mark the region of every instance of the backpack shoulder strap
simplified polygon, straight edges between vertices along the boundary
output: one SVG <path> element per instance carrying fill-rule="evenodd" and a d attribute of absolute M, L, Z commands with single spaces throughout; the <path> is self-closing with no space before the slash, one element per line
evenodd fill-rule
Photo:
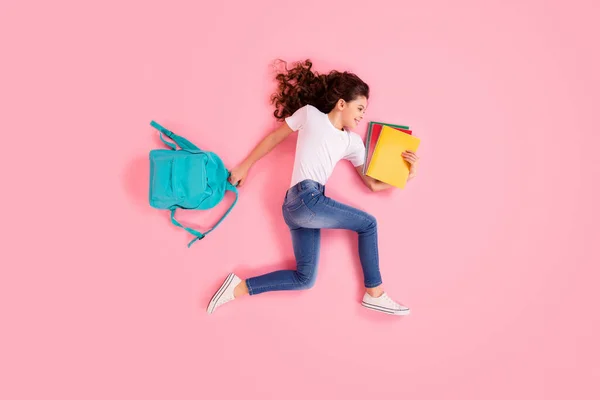
<path fill-rule="evenodd" d="M 171 208 L 171 220 L 174 225 L 184 229 L 196 237 L 193 241 L 188 244 L 188 247 L 190 247 L 192 243 L 196 241 L 196 240 L 203 239 L 206 235 L 201 232 L 185 226 L 184 226 L 175 219 L 175 215 L 177 208 L 176 206 L 175 206 Z"/>
<path fill-rule="evenodd" d="M 170 131 L 163 127 L 159 124 L 154 121 L 151 121 L 150 125 L 160 132 L 160 137 L 163 142 L 173 150 L 177 150 L 175 144 L 168 142 L 163 138 L 163 134 L 164 134 L 175 142 L 180 148 L 189 152 L 196 153 L 202 152 L 199 148 L 195 145 L 183 137 L 176 134 Z"/>
<path fill-rule="evenodd" d="M 173 224 L 184 229 L 196 237 L 188 243 L 188 248 L 192 246 L 196 241 L 202 239 L 209 233 L 213 231 L 216 227 L 220 225 L 222 221 L 226 218 L 236 204 L 238 200 L 238 193 L 237 188 L 228 181 L 226 189 L 235 193 L 235 199 L 229 208 L 225 213 L 213 227 L 204 233 L 184 226 L 175 219 L 175 215 L 177 207 L 171 208 L 171 220 Z"/>
<path fill-rule="evenodd" d="M 193 241 L 204 238 L 204 234 L 201 232 L 191 228 L 189 228 L 186 226 L 181 225 L 175 218 L 175 211 L 177 211 L 177 207 L 172 207 L 171 210 L 171 221 L 174 225 L 184 229 L 196 237 Z"/>
<path fill-rule="evenodd" d="M 238 200 L 238 191 L 236 187 L 232 185 L 228 180 L 226 184 L 226 189 L 234 193 L 235 195 L 235 199 L 231 205 L 225 213 L 214 226 L 203 234 L 198 235 L 188 244 L 188 248 L 198 240 L 203 239 L 207 234 L 211 232 L 220 225 L 223 220 L 227 217 L 232 210 L 236 204 Z"/>

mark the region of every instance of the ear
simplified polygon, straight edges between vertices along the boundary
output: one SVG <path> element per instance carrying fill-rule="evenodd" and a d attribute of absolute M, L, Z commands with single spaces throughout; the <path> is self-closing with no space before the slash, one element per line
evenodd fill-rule
<path fill-rule="evenodd" d="M 343 110 L 347 104 L 345 100 L 340 98 L 337 103 L 336 106 L 337 109 Z"/>

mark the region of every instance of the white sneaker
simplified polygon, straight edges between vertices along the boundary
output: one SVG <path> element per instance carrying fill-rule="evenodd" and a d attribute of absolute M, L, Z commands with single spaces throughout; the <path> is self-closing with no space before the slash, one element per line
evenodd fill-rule
<path fill-rule="evenodd" d="M 241 282 L 241 279 L 234 274 L 230 273 L 225 280 L 221 286 L 213 296 L 207 308 L 207 313 L 212 314 L 216 309 L 218 307 L 226 303 L 235 299 L 234 294 L 234 290 L 237 285 Z"/>
<path fill-rule="evenodd" d="M 384 292 L 381 296 L 376 298 L 371 296 L 366 292 L 363 298 L 362 303 L 363 306 L 372 310 L 389 314 L 394 315 L 407 315 L 410 313 L 410 309 L 395 302 Z"/>

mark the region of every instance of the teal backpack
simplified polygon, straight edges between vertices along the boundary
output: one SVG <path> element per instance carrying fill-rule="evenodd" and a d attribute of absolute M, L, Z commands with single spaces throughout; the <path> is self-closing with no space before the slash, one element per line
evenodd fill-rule
<path fill-rule="evenodd" d="M 171 149 L 152 149 L 149 154 L 150 162 L 149 201 L 153 208 L 171 210 L 171 220 L 173 224 L 184 229 L 196 237 L 188 244 L 188 248 L 197 240 L 202 239 L 222 222 L 232 210 L 238 199 L 238 189 L 229 182 L 229 173 L 221 159 L 214 153 L 202 150 L 186 139 L 171 132 L 152 120 L 150 125 L 160 131 L 160 139 Z M 175 218 L 176 209 L 208 210 L 218 204 L 224 197 L 226 189 L 235 193 L 235 200 L 223 216 L 211 229 L 204 233 L 181 225 Z M 167 141 L 163 138 L 163 134 L 173 140 L 175 144 Z M 180 149 L 175 149 L 178 144 Z"/>

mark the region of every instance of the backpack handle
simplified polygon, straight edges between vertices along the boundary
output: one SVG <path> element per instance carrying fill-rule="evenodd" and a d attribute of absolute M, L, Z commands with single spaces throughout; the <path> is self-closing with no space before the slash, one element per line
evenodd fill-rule
<path fill-rule="evenodd" d="M 198 147 L 183 137 L 176 134 L 163 127 L 159 124 L 153 121 L 149 124 L 160 132 L 160 137 L 163 142 L 173 150 L 176 150 L 176 145 L 172 143 L 168 142 L 163 138 L 163 134 L 164 134 L 176 143 L 183 150 L 193 153 L 197 153 L 202 151 Z"/>

